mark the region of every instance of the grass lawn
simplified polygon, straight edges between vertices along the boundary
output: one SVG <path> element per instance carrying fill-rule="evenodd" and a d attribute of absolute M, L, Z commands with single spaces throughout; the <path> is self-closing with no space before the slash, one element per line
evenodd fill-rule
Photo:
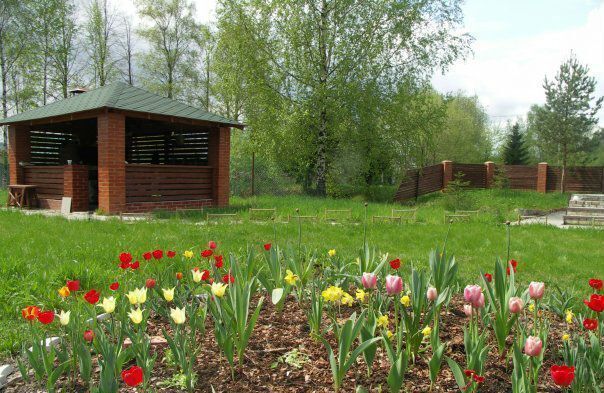
<path fill-rule="evenodd" d="M 275 242 L 273 225 L 269 223 L 256 223 L 247 221 L 248 207 L 277 208 L 279 217 L 274 224 L 277 244 L 296 244 L 298 236 L 298 223 L 294 219 L 288 223 L 279 222 L 299 208 L 302 215 L 323 214 L 325 208 L 353 210 L 353 219 L 345 223 L 333 225 L 323 222 L 302 221 L 302 243 L 322 255 L 334 247 L 342 257 L 354 259 L 362 246 L 364 205 L 362 201 L 293 197 L 260 197 L 248 199 L 234 198 L 228 211 L 240 211 L 240 223 L 225 221 L 214 224 L 205 223 L 193 214 L 189 217 L 140 222 L 104 221 L 68 221 L 59 217 L 27 216 L 15 211 L 0 211 L 0 274 L 3 279 L 0 288 L 0 351 L 7 353 L 18 348 L 20 335 L 24 325 L 20 319 L 20 310 L 24 305 L 54 302 L 57 307 L 60 301 L 56 291 L 69 278 L 80 278 L 83 288 L 104 288 L 118 276 L 117 257 L 121 251 L 131 251 L 135 256 L 154 248 L 201 251 L 210 239 L 216 240 L 225 252 L 242 253 L 247 246 Z M 524 283 L 534 280 L 544 280 L 546 285 L 583 286 L 586 279 L 604 272 L 604 231 L 593 229 L 561 229 L 539 225 L 512 227 L 511 256 L 519 261 L 519 280 Z M 555 209 L 566 206 L 568 195 L 489 190 L 476 190 L 467 195 L 482 212 L 469 223 L 452 224 L 447 247 L 457 258 L 464 283 L 474 278 L 480 270 L 490 271 L 496 256 L 506 257 L 505 219 L 515 219 L 515 208 Z M 418 222 L 409 224 L 367 223 L 367 235 L 370 246 L 408 263 L 426 266 L 429 250 L 443 242 L 448 226 L 442 223 L 447 199 L 438 193 L 418 200 Z M 390 214 L 390 210 L 401 205 L 368 204 L 367 216 Z M 0 191 L 0 201 L 5 201 L 6 193 Z"/>

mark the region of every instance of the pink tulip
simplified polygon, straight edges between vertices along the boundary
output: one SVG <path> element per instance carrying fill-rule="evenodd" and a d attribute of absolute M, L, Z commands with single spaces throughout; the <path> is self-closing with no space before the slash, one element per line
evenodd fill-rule
<path fill-rule="evenodd" d="M 394 295 L 399 293 L 402 292 L 403 288 L 403 283 L 402 278 L 398 276 L 389 275 L 387 276 L 386 277 L 386 290 L 388 295 Z"/>
<path fill-rule="evenodd" d="M 464 314 L 469 318 L 473 317 L 472 316 L 472 310 L 473 310 L 471 305 L 469 304 L 465 304 L 463 307 Z"/>
<path fill-rule="evenodd" d="M 543 297 L 544 293 L 545 286 L 543 282 L 531 282 L 529 286 L 529 294 L 532 299 L 537 300 L 541 299 Z"/>
<path fill-rule="evenodd" d="M 436 288 L 432 287 L 428 287 L 426 295 L 428 300 L 430 301 L 434 301 L 437 299 L 438 295 Z"/>
<path fill-rule="evenodd" d="M 377 285 L 377 277 L 374 273 L 364 272 L 361 279 L 362 285 L 367 289 L 375 289 Z"/>
<path fill-rule="evenodd" d="M 482 292 L 482 288 L 478 285 L 469 285 L 465 287 L 464 292 L 464 297 L 466 302 L 473 303 L 477 301 L 480 296 Z"/>
<path fill-rule="evenodd" d="M 529 356 L 538 356 L 541 354 L 542 348 L 542 342 L 538 337 L 530 336 L 526 339 L 524 350 L 525 354 Z"/>
<path fill-rule="evenodd" d="M 516 314 L 521 312 L 523 308 L 524 304 L 521 298 L 517 297 L 511 297 L 509 300 L 509 309 L 511 313 Z"/>
<path fill-rule="evenodd" d="M 485 298 L 483 293 L 481 292 L 479 295 L 478 299 L 474 302 L 472 304 L 473 307 L 477 309 L 483 308 L 485 304 Z"/>

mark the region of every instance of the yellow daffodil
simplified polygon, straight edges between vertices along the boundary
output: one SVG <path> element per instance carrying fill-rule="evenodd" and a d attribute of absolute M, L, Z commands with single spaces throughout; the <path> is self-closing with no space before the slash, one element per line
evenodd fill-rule
<path fill-rule="evenodd" d="M 355 295 L 356 299 L 362 303 L 364 302 L 366 297 L 366 293 L 365 291 L 361 289 L 357 289 Z"/>
<path fill-rule="evenodd" d="M 334 286 L 330 286 L 322 292 L 322 296 L 326 301 L 335 303 L 336 302 L 340 301 L 344 293 L 344 292 L 340 287 Z"/>
<path fill-rule="evenodd" d="M 215 282 L 211 284 L 211 291 L 213 295 L 220 298 L 224 296 L 227 287 L 228 286 L 222 283 Z"/>
<path fill-rule="evenodd" d="M 172 302 L 174 298 L 175 287 L 168 289 L 163 288 L 162 290 L 164 299 L 168 302 Z"/>
<path fill-rule="evenodd" d="M 100 306 L 102 307 L 105 313 L 111 313 L 115 311 L 116 306 L 116 302 L 114 298 L 112 297 L 108 297 L 110 298 L 103 298 L 103 301 Z"/>
<path fill-rule="evenodd" d="M 129 291 L 126 295 L 131 305 L 141 304 L 145 303 L 147 296 L 147 288 L 143 287 L 139 289 L 135 289 L 134 291 Z"/>
<path fill-rule="evenodd" d="M 535 304 L 533 303 L 531 303 L 528 308 L 528 309 L 530 312 L 534 312 L 535 308 Z"/>
<path fill-rule="evenodd" d="M 406 306 L 404 307 L 409 307 L 411 304 L 411 300 L 409 296 L 407 295 L 403 295 L 405 296 L 402 296 L 400 301 L 402 305 Z"/>
<path fill-rule="evenodd" d="M 567 333 L 566 333 L 562 336 L 562 340 L 564 341 L 568 341 L 570 339 L 570 335 Z"/>
<path fill-rule="evenodd" d="M 336 251 L 335 249 L 331 249 L 328 251 L 328 255 L 331 257 L 334 257 L 336 255 Z"/>
<path fill-rule="evenodd" d="M 377 326 L 383 328 L 387 329 L 389 323 L 388 316 L 386 315 L 381 315 L 377 320 Z"/>
<path fill-rule="evenodd" d="M 285 282 L 289 285 L 294 287 L 299 279 L 299 276 L 295 274 L 290 270 L 286 270 L 286 274 L 284 278 Z"/>
<path fill-rule="evenodd" d="M 65 311 L 61 310 L 61 311 L 58 315 L 60 324 L 63 326 L 65 326 L 69 324 L 70 318 L 70 311 Z"/>
<path fill-rule="evenodd" d="M 572 324 L 573 322 L 574 312 L 573 314 L 572 310 L 568 309 L 567 311 L 566 309 L 566 321 L 568 324 Z"/>
<path fill-rule="evenodd" d="M 432 329 L 428 326 L 426 326 L 422 331 L 423 336 L 426 337 L 430 336 L 430 335 L 432 331 Z"/>
<path fill-rule="evenodd" d="M 185 310 L 184 306 L 183 308 L 178 308 L 170 309 L 170 315 L 175 324 L 179 325 L 184 323 L 186 319 Z"/>
<path fill-rule="evenodd" d="M 394 335 L 392 331 L 391 330 L 387 330 L 386 334 L 389 339 Z"/>
<path fill-rule="evenodd" d="M 198 283 L 202 281 L 203 274 L 201 270 L 197 269 L 196 269 L 191 270 L 191 271 L 193 279 L 194 282 Z"/>
<path fill-rule="evenodd" d="M 352 306 L 354 302 L 354 301 L 353 297 L 349 294 L 345 292 L 344 292 L 342 296 L 341 301 L 342 305 Z"/>
<path fill-rule="evenodd" d="M 70 295 L 70 291 L 68 287 L 66 286 L 64 286 L 58 290 L 59 295 L 63 298 L 65 298 L 69 296 Z"/>
<path fill-rule="evenodd" d="M 143 316 L 142 310 L 139 308 L 135 309 L 131 309 L 131 310 L 128 314 L 128 315 L 133 323 L 135 324 L 139 324 L 142 322 Z"/>
<path fill-rule="evenodd" d="M 190 250 L 186 250 L 188 251 L 184 251 L 183 256 L 188 259 L 191 259 L 194 255 L 194 253 Z"/>

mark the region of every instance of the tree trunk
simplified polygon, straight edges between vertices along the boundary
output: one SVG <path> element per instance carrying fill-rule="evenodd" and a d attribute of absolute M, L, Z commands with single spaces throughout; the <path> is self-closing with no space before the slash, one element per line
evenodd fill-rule
<path fill-rule="evenodd" d="M 563 155 L 562 168 L 561 177 L 560 192 L 563 193 L 565 192 L 566 170 L 567 164 L 567 154 L 568 150 L 566 144 L 564 144 L 563 147 Z"/>
<path fill-rule="evenodd" d="M 4 46 L 2 41 L 0 38 L 0 70 L 2 85 L 2 110 L 3 118 L 8 117 L 7 90 L 7 68 L 4 50 Z M 3 140 L 7 154 L 3 154 L 3 166 L 5 170 L 3 172 L 3 183 L 8 183 L 7 175 L 8 171 L 8 134 L 7 132 L 8 126 L 5 125 L 2 127 L 3 131 Z"/>
<path fill-rule="evenodd" d="M 316 180 L 317 188 L 316 190 L 319 195 L 324 196 L 326 195 L 326 180 L 327 164 L 326 151 L 327 129 L 327 114 L 325 109 L 321 110 L 319 128 L 317 143 L 317 151 L 316 174 L 317 178 Z"/>
<path fill-rule="evenodd" d="M 326 196 L 326 179 L 328 167 L 327 160 L 327 156 L 328 124 L 327 105 L 326 101 L 327 87 L 327 81 L 329 69 L 329 60 L 327 50 L 326 33 L 328 18 L 327 3 L 323 0 L 320 17 L 319 34 L 320 67 L 319 88 L 319 108 L 320 112 L 318 129 L 317 146 L 316 175 L 317 193 L 322 196 Z"/>

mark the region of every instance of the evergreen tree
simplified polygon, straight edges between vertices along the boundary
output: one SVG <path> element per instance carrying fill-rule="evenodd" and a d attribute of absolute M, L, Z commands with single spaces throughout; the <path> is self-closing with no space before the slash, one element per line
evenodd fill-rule
<path fill-rule="evenodd" d="M 523 134 L 521 133 L 519 124 L 515 123 L 511 128 L 506 146 L 504 147 L 503 158 L 505 164 L 510 165 L 523 165 L 527 164 L 528 158 L 527 148 L 526 148 Z"/>

